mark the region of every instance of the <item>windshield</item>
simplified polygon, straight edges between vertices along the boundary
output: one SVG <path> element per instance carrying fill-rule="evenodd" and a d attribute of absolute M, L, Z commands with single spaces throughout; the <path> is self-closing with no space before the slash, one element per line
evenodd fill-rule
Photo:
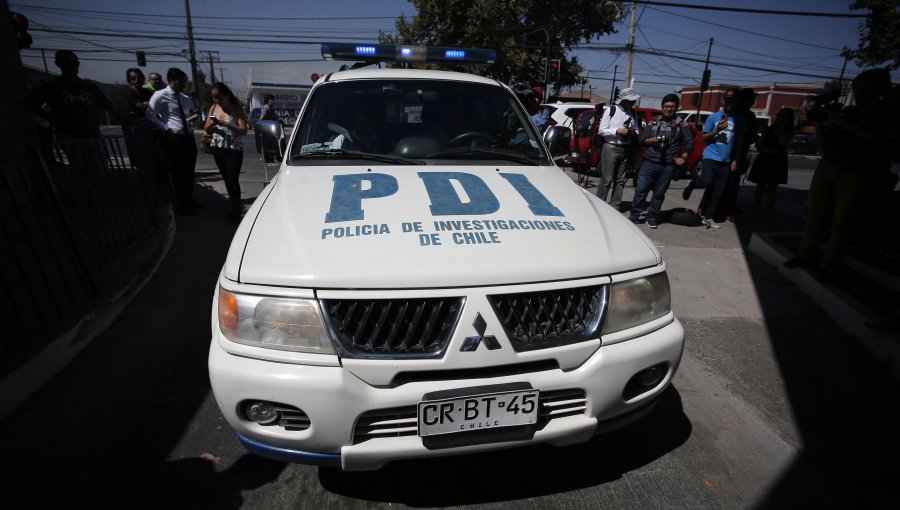
<path fill-rule="evenodd" d="M 386 79 L 341 81 L 319 85 L 311 94 L 289 151 L 288 163 L 293 165 L 322 164 L 347 164 L 347 160 L 371 159 L 371 164 L 409 164 L 410 160 L 422 163 L 496 164 L 498 160 L 506 164 L 551 164 L 537 138 L 537 134 L 529 118 L 511 92 L 504 87 L 475 83 L 441 80 Z"/>

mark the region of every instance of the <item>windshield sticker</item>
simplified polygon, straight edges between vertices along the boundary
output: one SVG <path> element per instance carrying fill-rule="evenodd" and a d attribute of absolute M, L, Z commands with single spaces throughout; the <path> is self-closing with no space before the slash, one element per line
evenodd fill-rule
<path fill-rule="evenodd" d="M 300 149 L 301 154 L 313 152 L 326 151 L 332 148 L 332 142 L 319 142 L 315 143 L 302 145 Z"/>
<path fill-rule="evenodd" d="M 364 174 L 337 175 L 333 177 L 333 188 L 330 207 L 325 216 L 325 226 L 321 232 L 321 240 L 334 240 L 387 235 L 398 233 L 417 240 L 419 246 L 440 246 L 445 244 L 468 245 L 497 244 L 502 242 L 502 233 L 510 231 L 522 231 L 575 232 L 575 227 L 571 222 L 558 219 L 521 218 L 411 221 L 396 224 L 380 223 L 368 223 L 349 225 L 333 225 L 337 223 L 365 220 L 364 202 L 368 200 L 384 199 L 399 192 L 398 180 L 392 175 L 368 172 Z M 483 179 L 476 175 L 463 172 L 418 172 L 430 201 L 429 208 L 432 216 L 481 216 L 493 214 L 500 210 L 500 200 Z M 564 217 L 563 213 L 523 174 L 501 173 L 498 175 L 517 193 L 500 195 L 523 200 L 535 217 Z"/>

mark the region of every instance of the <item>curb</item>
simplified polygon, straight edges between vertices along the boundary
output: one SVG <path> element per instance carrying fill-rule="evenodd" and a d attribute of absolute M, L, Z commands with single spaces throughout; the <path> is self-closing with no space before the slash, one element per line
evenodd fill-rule
<path fill-rule="evenodd" d="M 861 341 L 864 346 L 879 358 L 889 361 L 895 377 L 900 379 L 900 344 L 889 335 L 872 330 L 866 324 L 875 317 L 858 300 L 843 291 L 819 282 L 808 272 L 800 269 L 786 269 L 781 264 L 793 256 L 777 243 L 773 241 L 768 233 L 754 233 L 747 249 L 770 264 L 785 278 L 795 283 L 798 289 L 809 297 L 828 314 L 843 331 Z"/>
<path fill-rule="evenodd" d="M 141 260 L 139 256 L 134 258 L 138 263 L 131 278 L 124 281 L 119 288 L 108 296 L 103 296 L 100 303 L 67 331 L 54 340 L 42 351 L 0 381 L 0 422 L 9 416 L 33 394 L 60 372 L 88 345 L 105 331 L 127 307 L 156 273 L 172 246 L 176 231 L 174 212 L 171 206 L 167 206 L 167 211 L 163 212 L 166 224 L 158 235 L 159 243 L 154 252 Z M 126 252 L 123 257 L 132 255 Z"/>

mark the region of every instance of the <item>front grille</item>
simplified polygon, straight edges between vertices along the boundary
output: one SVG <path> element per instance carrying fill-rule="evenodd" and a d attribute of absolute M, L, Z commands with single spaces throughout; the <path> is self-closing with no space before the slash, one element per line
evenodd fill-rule
<path fill-rule="evenodd" d="M 293 406 L 279 405 L 277 408 L 280 414 L 278 425 L 288 430 L 307 430 L 310 426 L 310 418 L 302 411 Z"/>
<path fill-rule="evenodd" d="M 542 429 L 548 423 L 554 419 L 580 414 L 584 414 L 587 408 L 586 391 L 579 389 L 571 389 L 569 390 L 560 390 L 548 392 L 542 392 L 540 400 L 541 405 L 540 414 L 538 422 L 538 429 Z"/>
<path fill-rule="evenodd" d="M 357 421 L 354 431 L 353 443 L 357 444 L 369 439 L 388 437 L 396 437 L 417 435 L 417 405 L 400 408 L 370 411 L 362 415 Z"/>
<path fill-rule="evenodd" d="M 497 316 L 500 320 L 516 351 L 527 351 L 569 344 L 597 338 L 601 325 L 607 299 L 607 286 L 591 286 L 587 287 L 525 293 L 492 295 L 488 297 Z"/>
<path fill-rule="evenodd" d="M 325 319 L 331 333 L 342 345 L 346 355 L 361 357 L 403 358 L 428 358 L 439 357 L 443 352 L 454 330 L 464 303 L 464 298 L 451 298 L 362 300 L 322 300 Z"/>
<path fill-rule="evenodd" d="M 358 444 L 371 439 L 391 437 L 416 436 L 418 432 L 417 423 L 417 405 L 413 405 L 397 408 L 369 411 L 360 416 L 354 428 L 353 444 Z M 585 391 L 580 389 L 566 389 L 541 392 L 539 401 L 540 405 L 537 429 L 542 429 L 552 420 L 574 415 L 584 414 L 587 408 Z"/>

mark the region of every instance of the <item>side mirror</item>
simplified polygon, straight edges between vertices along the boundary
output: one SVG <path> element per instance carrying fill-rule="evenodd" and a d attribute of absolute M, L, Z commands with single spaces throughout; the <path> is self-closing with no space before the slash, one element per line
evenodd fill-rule
<path fill-rule="evenodd" d="M 281 123 L 276 121 L 257 121 L 254 128 L 255 132 L 256 146 L 257 152 L 263 155 L 263 158 L 266 163 L 279 163 L 283 159 L 286 146 L 286 141 Z"/>
<path fill-rule="evenodd" d="M 568 127 L 556 126 L 550 126 L 545 132 L 543 138 L 550 151 L 552 156 L 558 156 L 568 153 L 571 135 L 571 131 Z"/>

